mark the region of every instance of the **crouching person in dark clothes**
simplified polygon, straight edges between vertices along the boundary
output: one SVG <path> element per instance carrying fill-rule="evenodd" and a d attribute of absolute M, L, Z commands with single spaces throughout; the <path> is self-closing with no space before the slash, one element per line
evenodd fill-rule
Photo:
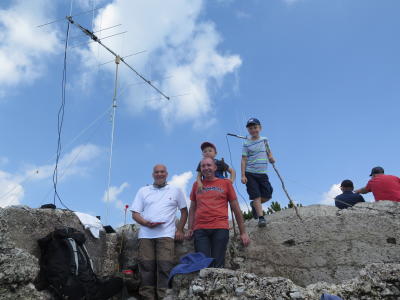
<path fill-rule="evenodd" d="M 227 179 L 215 178 L 215 172 L 217 168 L 214 160 L 210 158 L 204 158 L 201 162 L 200 166 L 203 177 L 203 187 L 199 191 L 197 187 L 197 182 L 194 183 L 190 197 L 191 201 L 189 216 L 189 229 L 187 233 L 187 237 L 194 236 L 194 244 L 196 252 L 201 252 L 208 257 L 214 258 L 213 266 L 219 268 L 224 267 L 225 254 L 229 238 L 228 207 L 228 201 L 234 213 L 239 227 L 241 240 L 244 246 L 248 246 L 250 242 L 249 237 L 245 230 L 242 214 L 231 181 Z"/>
<path fill-rule="evenodd" d="M 183 240 L 184 236 L 183 229 L 187 220 L 188 212 L 185 198 L 182 191 L 175 187 L 168 185 L 166 181 L 168 174 L 165 165 L 156 165 L 153 169 L 153 177 L 154 181 L 153 185 L 142 187 L 137 193 L 132 205 L 133 219 L 141 225 L 139 233 L 139 267 L 141 278 L 141 286 L 139 292 L 142 298 L 148 300 L 163 299 L 168 287 L 168 276 L 173 266 L 174 254 L 174 240 Z M 181 217 L 176 228 L 175 223 L 177 209 L 180 209 Z"/>
<path fill-rule="evenodd" d="M 335 206 L 339 208 L 340 209 L 347 209 L 345 208 L 351 207 L 360 202 L 365 202 L 364 198 L 360 195 L 353 192 L 354 188 L 353 182 L 347 179 L 342 181 L 340 188 L 343 193 L 335 197 Z"/>

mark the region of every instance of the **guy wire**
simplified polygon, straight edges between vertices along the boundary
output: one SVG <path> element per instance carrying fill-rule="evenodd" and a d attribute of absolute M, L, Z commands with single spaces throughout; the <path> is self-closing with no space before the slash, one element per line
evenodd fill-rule
<path fill-rule="evenodd" d="M 247 201 L 240 192 L 237 186 L 236 179 L 236 177 L 234 183 L 234 184 L 237 191 L 237 192 L 243 200 L 246 205 L 246 206 L 248 210 L 249 212 L 250 210 L 249 206 L 247 202 Z M 230 158 L 230 162 L 233 169 L 235 169 L 233 163 L 232 157 L 231 150 L 227 134 L 225 137 L 226 137 L 227 144 Z"/>
<path fill-rule="evenodd" d="M 64 149 L 69 147 L 71 145 L 77 140 L 91 128 L 108 113 L 110 112 L 110 108 L 106 108 L 108 109 L 100 115 L 94 120 L 85 128 L 82 130 L 63 147 Z M 39 173 L 39 168 L 36 168 L 30 175 L 26 177 L 21 181 L 17 183 L 12 187 L 8 190 L 6 191 L 2 194 L 0 194 L 0 201 L 2 200 L 10 194 L 21 185 L 30 180 Z M 57 155 L 54 155 L 50 157 L 50 158 L 46 160 L 44 164 L 46 164 L 53 160 L 56 156 Z M 60 180 L 62 177 L 62 173 L 59 178 Z M 53 188 L 53 186 L 50 191 L 50 193 Z"/>
<path fill-rule="evenodd" d="M 63 70 L 61 90 L 62 90 L 61 104 L 58 112 L 57 119 L 58 126 L 57 129 L 58 135 L 57 144 L 56 159 L 55 166 L 53 174 L 53 184 L 54 190 L 53 203 L 55 206 L 56 198 L 60 201 L 62 206 L 69 210 L 69 208 L 65 205 L 61 199 L 57 190 L 58 176 L 58 165 L 61 154 L 61 134 L 64 121 L 66 91 L 67 69 L 67 59 L 68 41 L 70 26 L 68 22 L 67 27 L 65 44 L 64 53 L 64 57 Z M 71 6 L 72 8 L 72 3 Z"/>
<path fill-rule="evenodd" d="M 83 150 L 83 148 L 81 148 L 71 160 L 63 169 L 61 175 L 60 173 L 59 179 L 61 179 L 66 175 L 68 170 L 80 155 Z M 83 143 L 83 144 L 87 144 L 95 135 L 102 124 L 103 123 L 98 123 L 96 127 L 94 128 L 92 132 L 86 139 Z M 85 128 L 84 131 L 86 131 L 105 116 L 106 115 L 110 112 L 110 108 L 109 108 L 99 116 L 96 120 L 91 123 L 89 127 Z M 42 201 L 43 203 L 45 199 L 46 199 L 51 192 L 51 188 L 43 198 Z M 78 136 L 82 135 L 82 132 L 78 135 Z"/>

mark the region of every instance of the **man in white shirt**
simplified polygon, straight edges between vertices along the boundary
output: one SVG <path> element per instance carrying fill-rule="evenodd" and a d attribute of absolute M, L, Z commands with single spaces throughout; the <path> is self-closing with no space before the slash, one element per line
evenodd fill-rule
<path fill-rule="evenodd" d="M 185 198 L 183 192 L 178 188 L 168 185 L 166 181 L 168 175 L 167 168 L 163 165 L 159 164 L 154 166 L 152 175 L 154 180 L 154 184 L 140 188 L 136 195 L 132 205 L 132 216 L 135 221 L 141 225 L 139 232 L 139 265 L 141 280 L 141 286 L 139 292 L 143 299 L 150 300 L 163 299 L 168 287 L 168 276 L 173 266 L 174 254 L 174 240 L 184 240 L 184 234 L 183 229 L 187 220 L 188 212 Z M 176 212 L 178 208 L 180 211 L 181 217 L 177 226 L 175 226 Z"/>

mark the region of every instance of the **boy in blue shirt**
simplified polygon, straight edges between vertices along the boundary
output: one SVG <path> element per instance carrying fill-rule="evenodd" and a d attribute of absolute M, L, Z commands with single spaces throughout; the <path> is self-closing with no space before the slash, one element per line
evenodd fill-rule
<path fill-rule="evenodd" d="M 251 137 L 245 141 L 243 147 L 241 165 L 241 182 L 246 185 L 247 190 L 250 200 L 253 200 L 249 203 L 252 209 L 253 218 L 258 219 L 258 227 L 266 227 L 266 221 L 263 215 L 262 203 L 263 203 L 271 199 L 273 190 L 267 174 L 267 160 L 271 163 L 275 163 L 275 159 L 273 157 L 271 152 L 267 153 L 266 141 L 267 141 L 265 137 L 261 137 L 260 134 L 262 128 L 259 120 L 255 118 L 250 118 L 247 123 L 246 127 Z"/>

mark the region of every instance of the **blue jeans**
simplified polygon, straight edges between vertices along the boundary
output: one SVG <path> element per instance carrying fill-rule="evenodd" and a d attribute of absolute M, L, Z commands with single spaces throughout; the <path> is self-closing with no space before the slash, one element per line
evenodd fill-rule
<path fill-rule="evenodd" d="M 194 231 L 194 244 L 196 252 L 200 252 L 209 257 L 214 258 L 213 267 L 218 268 L 224 268 L 225 254 L 226 250 L 229 239 L 229 229 L 199 229 Z"/>

